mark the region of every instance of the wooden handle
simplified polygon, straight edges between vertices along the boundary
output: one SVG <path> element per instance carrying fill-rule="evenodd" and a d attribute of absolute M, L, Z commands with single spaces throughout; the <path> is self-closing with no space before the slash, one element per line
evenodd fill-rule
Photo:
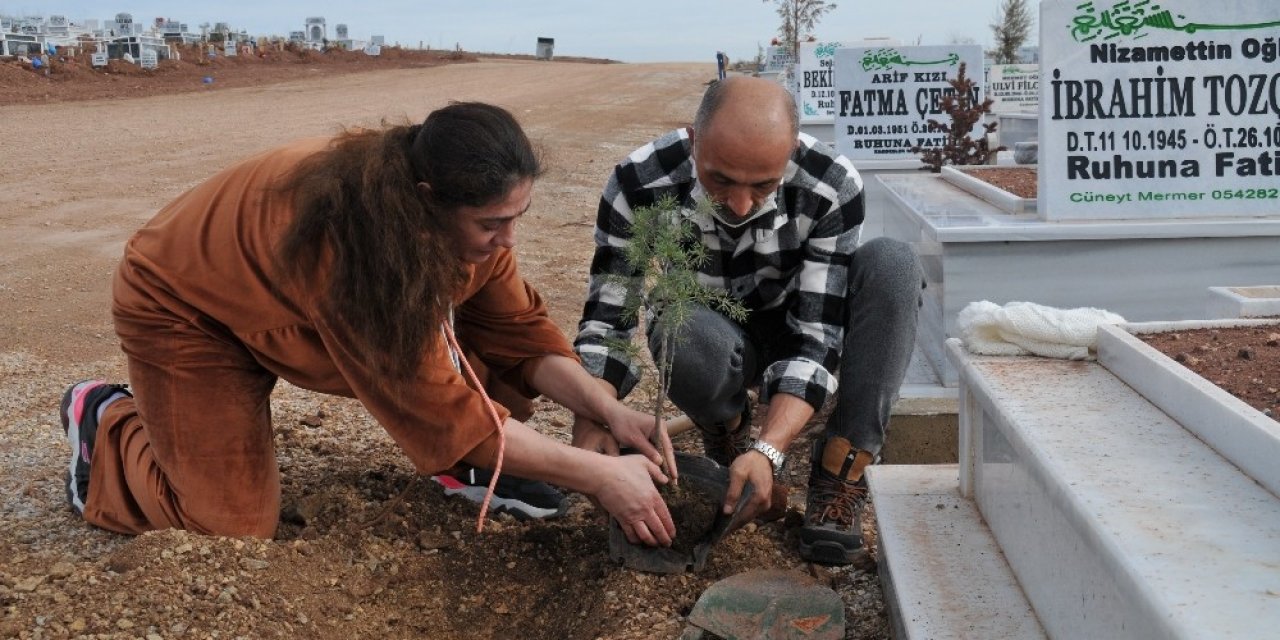
<path fill-rule="evenodd" d="M 688 416 L 681 415 L 665 422 L 668 434 L 673 437 L 694 428 L 694 424 Z"/>

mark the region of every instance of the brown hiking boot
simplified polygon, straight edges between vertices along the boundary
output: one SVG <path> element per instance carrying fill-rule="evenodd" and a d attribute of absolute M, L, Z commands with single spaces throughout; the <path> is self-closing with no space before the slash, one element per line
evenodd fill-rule
<path fill-rule="evenodd" d="M 860 513 L 867 499 L 867 489 L 864 471 L 875 459 L 871 453 L 854 448 L 847 439 L 840 437 L 829 437 L 826 442 L 814 441 L 804 523 L 800 531 L 799 551 L 802 558 L 811 562 L 835 565 L 850 564 L 862 544 Z"/>
<path fill-rule="evenodd" d="M 706 426 L 695 424 L 701 436 L 704 448 L 705 455 L 722 466 L 727 467 L 740 455 L 750 449 L 752 441 L 751 433 L 752 409 L 750 400 L 748 399 L 737 424 L 731 432 L 728 424 L 718 424 Z"/>

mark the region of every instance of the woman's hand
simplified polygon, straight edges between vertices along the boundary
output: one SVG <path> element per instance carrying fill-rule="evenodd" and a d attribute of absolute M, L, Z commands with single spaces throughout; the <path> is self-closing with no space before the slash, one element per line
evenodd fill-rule
<path fill-rule="evenodd" d="M 608 416 L 608 429 L 617 444 L 622 447 L 629 447 L 655 464 L 663 466 L 664 460 L 660 451 L 669 452 L 671 457 L 666 460 L 665 468 L 673 475 L 672 479 L 678 479 L 678 472 L 675 467 L 674 452 L 667 429 L 655 419 L 653 415 L 637 411 L 618 403 L 615 410 Z M 652 439 L 655 429 L 658 433 L 659 447 L 654 446 Z"/>
<path fill-rule="evenodd" d="M 607 466 L 601 469 L 600 482 L 592 497 L 617 520 L 623 532 L 632 544 L 642 543 L 652 546 L 670 546 L 676 530 L 672 518 L 654 483 L 665 484 L 669 481 L 656 464 L 637 455 L 608 458 Z"/>

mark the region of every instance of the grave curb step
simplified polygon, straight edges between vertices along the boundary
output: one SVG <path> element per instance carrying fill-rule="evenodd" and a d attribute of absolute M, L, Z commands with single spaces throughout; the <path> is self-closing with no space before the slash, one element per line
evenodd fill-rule
<path fill-rule="evenodd" d="M 950 352 L 961 372 L 961 486 L 971 493 L 1048 634 L 1061 638 L 1125 637 L 1143 638 L 1264 637 L 1280 626 L 1280 608 L 1275 605 L 1280 581 L 1271 564 L 1280 554 L 1280 500 L 1098 363 L 1046 359 L 972 356 L 953 342 Z"/>
<path fill-rule="evenodd" d="M 868 477 L 872 502 L 875 506 L 880 547 L 879 570 L 895 639 L 995 638 L 1014 640 L 1047 638 L 988 527 L 983 522 L 975 504 L 958 493 L 958 465 L 942 465 L 880 465 L 869 468 Z"/>

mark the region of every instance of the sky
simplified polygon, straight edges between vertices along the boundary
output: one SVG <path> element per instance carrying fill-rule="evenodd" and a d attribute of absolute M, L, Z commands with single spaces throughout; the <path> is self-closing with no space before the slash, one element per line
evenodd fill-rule
<path fill-rule="evenodd" d="M 537 37 L 553 37 L 556 55 L 609 58 L 626 62 L 714 61 L 716 51 L 724 51 L 733 60 L 749 60 L 775 36 L 779 22 L 772 0 L 656 0 L 621 2 L 610 0 L 543 0 L 539 2 L 512 0 L 270 0 L 198 3 L 148 0 L 0 0 L 0 14 L 17 16 L 61 14 L 73 22 L 88 19 L 110 20 L 118 11 L 132 14 L 134 21 L 146 24 L 161 16 L 187 23 L 194 32 L 202 22 L 223 22 L 254 35 L 283 34 L 302 29 L 306 16 L 324 16 L 332 39 L 335 24 L 347 23 L 351 38 L 366 39 L 372 35 L 385 35 L 387 43 L 450 49 L 459 44 L 468 51 L 534 54 Z M 893 38 L 901 44 L 945 44 L 964 40 L 991 47 L 991 24 L 997 16 L 1000 0 L 835 0 L 836 8 L 822 18 L 815 33 L 818 39 L 843 42 L 875 37 Z M 1039 0 L 1028 3 L 1037 13 Z M 1031 44 L 1039 39 L 1034 30 Z"/>

